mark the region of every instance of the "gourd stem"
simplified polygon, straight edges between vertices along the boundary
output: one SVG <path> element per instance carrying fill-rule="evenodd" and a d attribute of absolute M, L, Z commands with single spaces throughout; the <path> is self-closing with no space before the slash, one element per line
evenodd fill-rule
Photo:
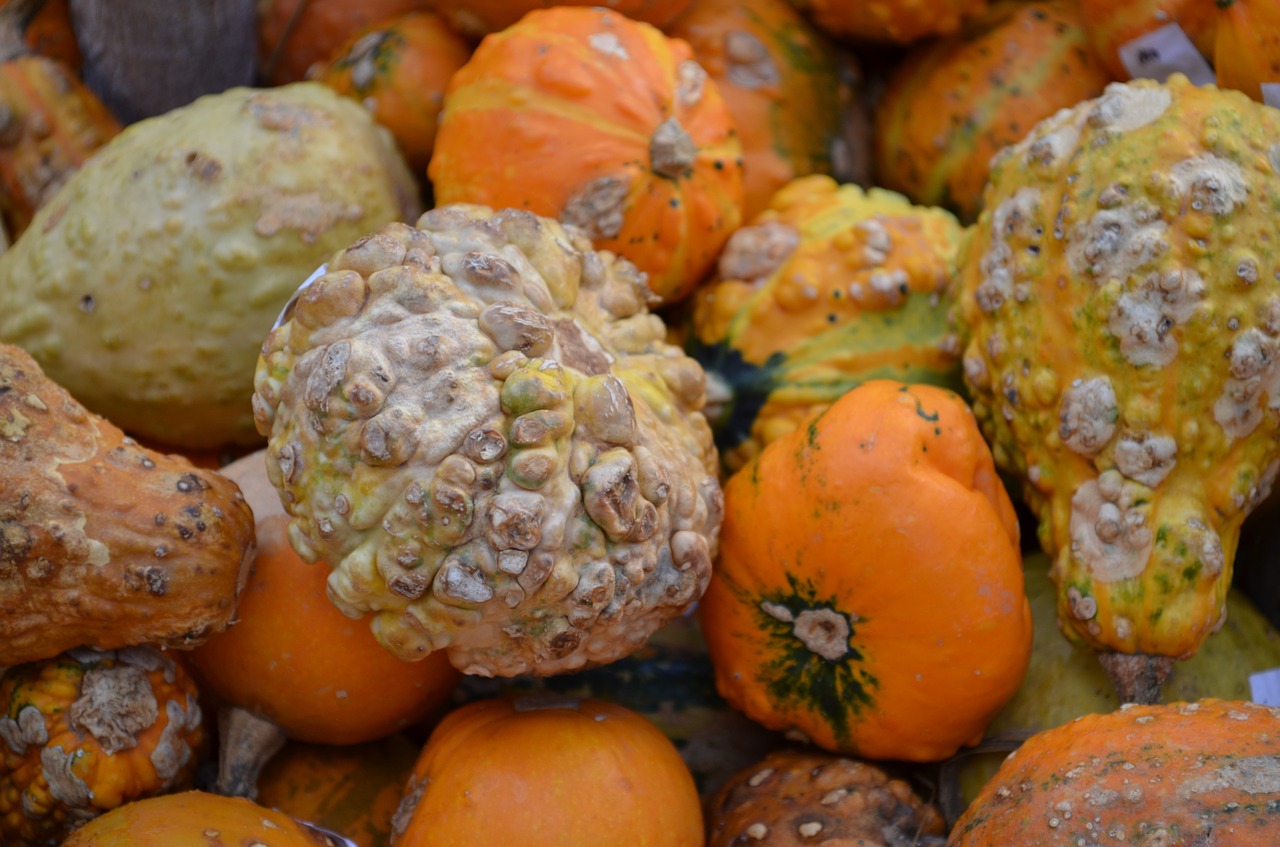
<path fill-rule="evenodd" d="M 299 0 L 286 21 L 279 38 L 273 46 L 262 70 L 262 76 L 269 81 L 272 77 L 283 55 L 284 49 L 286 44 L 296 28 L 310 0 Z"/>
<path fill-rule="evenodd" d="M 1102 653 L 1097 657 L 1110 678 L 1122 704 L 1134 703 L 1144 705 L 1154 705 L 1160 702 L 1162 686 L 1173 669 L 1173 658 L 1144 654 Z"/>
<path fill-rule="evenodd" d="M 990 753 L 1011 753 L 1016 750 L 1036 732 L 1030 730 L 1012 730 L 985 737 L 978 745 L 961 750 L 942 763 L 939 769 L 937 794 L 939 806 L 950 830 L 967 808 L 962 788 L 960 774 L 968 757 Z"/>
<path fill-rule="evenodd" d="M 223 795 L 255 799 L 258 792 L 258 780 L 262 769 L 283 746 L 286 740 L 285 732 L 274 723 L 237 706 L 224 706 L 218 711 L 219 743 L 218 776 L 213 788 L 214 792 Z"/>

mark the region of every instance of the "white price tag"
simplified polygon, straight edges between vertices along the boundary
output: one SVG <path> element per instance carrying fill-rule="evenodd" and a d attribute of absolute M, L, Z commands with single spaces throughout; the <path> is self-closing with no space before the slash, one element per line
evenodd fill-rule
<path fill-rule="evenodd" d="M 1273 107 L 1280 108 L 1280 82 L 1272 82 L 1270 83 L 1261 83 L 1261 93 L 1265 104 Z"/>
<path fill-rule="evenodd" d="M 1251 674 L 1249 678 L 1252 701 L 1262 705 L 1271 706 L 1280 706 L 1280 669 L 1269 670 Z"/>
<path fill-rule="evenodd" d="M 1198 51 L 1186 33 L 1175 23 L 1170 23 L 1126 43 L 1119 48 L 1120 59 L 1132 78 L 1149 78 L 1162 82 L 1175 72 L 1182 72 L 1195 86 L 1215 83 L 1215 74 L 1208 62 Z"/>

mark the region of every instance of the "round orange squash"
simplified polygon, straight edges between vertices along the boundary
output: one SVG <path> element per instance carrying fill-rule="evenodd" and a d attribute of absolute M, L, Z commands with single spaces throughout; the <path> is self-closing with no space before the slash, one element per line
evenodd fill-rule
<path fill-rule="evenodd" d="M 438 724 L 421 753 L 393 824 L 393 846 L 398 847 L 595 847 L 626 844 L 630 847 L 702 847 L 703 823 L 698 794 L 691 774 L 671 742 L 647 719 L 616 704 L 537 691 L 473 702 L 450 713 Z"/>
<path fill-rule="evenodd" d="M 426 8 L 426 0 L 258 0 L 258 50 L 262 74 L 269 85 L 282 85 L 303 80 L 312 66 L 329 58 L 343 43 L 360 30 L 383 21 L 409 12 Z"/>
<path fill-rule="evenodd" d="M 197 791 L 162 796 L 127 804 L 99 817 L 72 833 L 61 847 L 212 847 L 216 845 L 261 845 L 265 847 L 342 847 L 339 840 L 304 826 L 283 813 L 257 804 L 244 798 L 221 796 Z"/>
<path fill-rule="evenodd" d="M 410 726 L 444 704 L 460 678 L 441 651 L 418 662 L 403 662 L 380 645 L 364 622 L 345 617 L 326 597 L 326 580 L 331 570 L 322 564 L 307 564 L 295 553 L 286 536 L 289 519 L 266 475 L 263 450 L 235 461 L 220 472 L 238 484 L 255 513 L 258 551 L 239 601 L 236 623 L 189 653 L 189 665 L 206 691 L 228 708 L 237 708 L 275 725 L 288 738 L 313 743 L 352 744 L 382 737 Z M 263 747 L 260 741 L 229 743 L 225 727 L 220 752 L 224 771 L 247 767 L 249 784 L 279 745 Z M 244 759 L 244 765 L 232 765 L 227 758 Z"/>
<path fill-rule="evenodd" d="M 971 411 L 957 395 L 944 389 L 879 380 L 852 389 L 806 426 L 776 440 L 727 482 L 719 559 L 700 607 L 701 622 L 721 694 L 731 704 L 770 728 L 797 731 L 825 749 L 867 758 L 925 761 L 946 758 L 962 745 L 979 743 L 987 723 L 1018 688 L 1031 657 L 1032 621 L 1023 588 L 1017 519 Z"/>
<path fill-rule="evenodd" d="M 843 64 L 832 43 L 785 0 L 697 0 L 665 32 L 690 43 L 697 59 L 717 85 L 736 123 L 744 157 L 744 220 L 749 221 L 766 208 L 773 194 L 794 178 L 816 173 L 837 175 L 843 181 L 866 181 L 865 168 L 856 173 L 854 163 L 863 161 L 870 140 L 858 131 L 865 128 L 865 116 L 857 112 L 861 107 L 849 85 Z"/>
<path fill-rule="evenodd" d="M 414 172 L 424 175 L 434 144 L 439 114 L 448 80 L 470 57 L 470 46 L 437 16 L 429 13 L 411 13 L 363 30 L 344 44 L 328 62 L 316 68 L 312 75 L 315 79 L 364 104 L 379 123 L 389 129 Z"/>
<path fill-rule="evenodd" d="M 532 12 L 512 27 L 486 38 L 449 84 L 429 172 L 438 205 L 468 203 L 524 209 L 581 227 L 599 248 L 624 256 L 647 274 L 650 288 L 665 303 L 681 299 L 707 274 L 725 241 L 741 221 L 743 200 L 741 149 L 730 114 L 715 84 L 699 66 L 686 42 L 670 39 L 653 27 L 601 8 L 559 7 Z"/>

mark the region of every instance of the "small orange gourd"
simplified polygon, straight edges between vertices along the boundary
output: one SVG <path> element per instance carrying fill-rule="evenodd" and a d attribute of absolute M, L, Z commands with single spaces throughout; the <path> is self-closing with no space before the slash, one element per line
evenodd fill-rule
<path fill-rule="evenodd" d="M 410 13 L 364 30 L 346 42 L 328 62 L 318 67 L 313 75 L 315 79 L 364 104 L 378 122 L 390 130 L 406 159 L 415 172 L 424 173 L 434 145 L 438 118 L 448 80 L 470 57 L 471 47 L 437 16 L 429 13 Z"/>
<path fill-rule="evenodd" d="M 641 21 L 660 28 L 667 25 L 689 6 L 690 0 L 611 0 L 606 4 L 600 4 L 592 0 L 433 0 L 433 9 L 447 19 L 450 25 L 464 35 L 476 39 L 511 26 L 532 10 L 557 6 L 584 6 L 603 5 L 633 20 Z"/>
<path fill-rule="evenodd" d="M 986 724 L 1018 688 L 1029 661 L 1033 625 L 1023 588 L 1017 519 L 971 411 L 957 395 L 940 388 L 878 380 L 854 388 L 807 425 L 777 439 L 727 482 L 719 560 L 699 609 L 719 691 L 729 703 L 770 728 L 797 731 L 824 749 L 876 759 L 939 760 L 981 739 Z"/>
<path fill-rule="evenodd" d="M 693 58 L 688 43 L 668 38 L 655 28 L 602 8 L 560 7 L 532 12 L 517 24 L 485 39 L 449 85 L 429 173 L 438 204 L 463 203 L 519 208 L 582 227 L 596 248 L 622 255 L 648 274 L 649 288 L 665 303 L 681 299 L 707 274 L 725 241 L 741 221 L 743 200 L 741 150 L 732 119 L 715 84 Z"/>
<path fill-rule="evenodd" d="M 263 75 L 269 85 L 282 85 L 303 80 L 312 66 L 329 59 L 342 44 L 362 29 L 400 15 L 427 8 L 424 0 L 259 0 L 257 6 L 259 59 Z"/>
<path fill-rule="evenodd" d="M 412 725 L 445 702 L 460 677 L 441 650 L 418 662 L 403 662 L 379 645 L 365 622 L 346 618 L 326 597 L 327 566 L 303 562 L 286 539 L 289 519 L 266 475 L 263 450 L 224 467 L 222 474 L 238 484 L 255 512 L 258 550 L 239 601 L 237 622 L 190 653 L 188 662 L 205 689 L 235 715 L 221 718 L 219 791 L 252 796 L 260 768 L 279 747 L 281 737 L 324 744 L 353 744 L 385 736 Z"/>
<path fill-rule="evenodd" d="M 152 647 L 131 647 L 102 652 L 85 648 L 10 668 L 0 678 L 0 843 L 13 847 L 58 844 L 73 828 L 102 813 L 138 799 L 190 787 L 205 739 L 196 687 L 179 664 Z"/>
<path fill-rule="evenodd" d="M 636 847 L 702 847 L 703 825 L 698 794 L 692 776 L 672 743 L 650 721 L 627 709 L 604 701 L 533 692 L 477 701 L 454 710 L 441 721 L 422 750 L 393 823 L 394 847 L 596 847 L 627 844 Z"/>
<path fill-rule="evenodd" d="M 61 847 L 212 847 L 216 845 L 261 845 L 265 847 L 345 847 L 341 839 L 304 825 L 285 814 L 240 797 L 226 797 L 199 791 L 191 791 L 152 798 L 126 805 L 100 817 L 74 832 Z"/>

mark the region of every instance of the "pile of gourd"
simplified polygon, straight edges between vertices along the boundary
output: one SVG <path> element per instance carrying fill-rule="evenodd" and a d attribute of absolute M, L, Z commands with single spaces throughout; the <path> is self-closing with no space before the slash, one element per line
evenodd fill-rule
<path fill-rule="evenodd" d="M 0 846 L 42 845 L 768 845 L 1280 844 L 1280 714 L 1265 691 L 1280 660 L 1277 508 L 1268 498 L 1280 467 L 1280 110 L 1280 5 L 1259 0 L 795 0 L 618 0 L 606 8 L 515 0 L 228 0 L 199 5 L 118 0 L 10 0 L 0 4 L 0 207 L 8 245 L 0 255 Z M 1231 586 L 1238 565 L 1255 601 Z"/>

